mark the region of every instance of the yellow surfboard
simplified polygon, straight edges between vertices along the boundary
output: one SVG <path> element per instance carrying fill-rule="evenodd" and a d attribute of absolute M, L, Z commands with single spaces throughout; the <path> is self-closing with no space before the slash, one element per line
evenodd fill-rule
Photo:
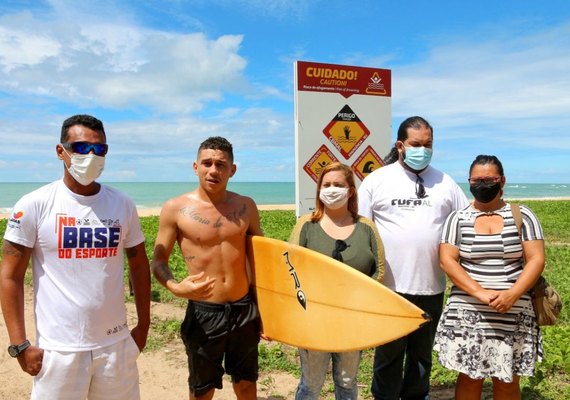
<path fill-rule="evenodd" d="M 429 321 L 429 317 L 419 308 L 373 279 L 350 267 L 318 252 L 282 241 L 258 236 L 249 236 L 248 241 L 248 256 L 264 334 L 271 339 L 294 346 L 312 350 L 338 352 L 365 349 L 389 342 L 412 332 Z"/>

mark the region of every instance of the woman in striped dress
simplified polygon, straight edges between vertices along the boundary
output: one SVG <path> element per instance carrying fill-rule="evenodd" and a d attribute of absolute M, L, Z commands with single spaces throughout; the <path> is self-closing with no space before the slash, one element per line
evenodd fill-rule
<path fill-rule="evenodd" d="M 495 156 L 479 155 L 471 165 L 469 181 L 474 200 L 468 208 L 451 213 L 444 226 L 440 247 L 441 266 L 454 284 L 438 326 L 434 348 L 437 352 L 440 363 L 445 367 L 459 372 L 456 384 L 455 399 L 480 399 L 485 378 L 492 378 L 494 399 L 520 399 L 520 375 L 533 375 L 535 363 L 542 360 L 543 349 L 542 338 L 536 319 L 529 292 L 544 269 L 544 245 L 542 228 L 535 214 L 528 207 L 520 206 L 523 222 L 520 237 L 509 204 L 503 201 L 502 196 L 505 179 L 502 164 Z"/>

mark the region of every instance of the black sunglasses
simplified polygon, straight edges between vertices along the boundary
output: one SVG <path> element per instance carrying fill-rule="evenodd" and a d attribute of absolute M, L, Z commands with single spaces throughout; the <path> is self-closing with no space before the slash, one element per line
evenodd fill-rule
<path fill-rule="evenodd" d="M 336 240 L 335 243 L 335 247 L 333 250 L 332 254 L 332 258 L 342 262 L 343 260 L 343 256 L 342 258 L 341 252 L 345 250 L 349 247 L 345 241 L 341 240 Z"/>
<path fill-rule="evenodd" d="M 61 143 L 62 146 L 68 149 L 70 149 L 75 153 L 84 155 L 89 154 L 92 150 L 96 156 L 103 156 L 107 153 L 108 149 L 108 145 L 100 143 L 90 143 L 83 141 L 78 141 L 76 142 L 71 142 Z"/>
<path fill-rule="evenodd" d="M 500 181 L 501 177 L 497 177 L 485 177 L 469 178 L 468 181 L 472 187 L 480 184 L 491 185 L 496 183 Z"/>
<path fill-rule="evenodd" d="M 415 192 L 418 199 L 419 199 L 423 198 L 427 196 L 426 193 L 425 188 L 423 184 L 423 178 L 418 175 L 416 175 L 417 177 L 415 187 Z"/>

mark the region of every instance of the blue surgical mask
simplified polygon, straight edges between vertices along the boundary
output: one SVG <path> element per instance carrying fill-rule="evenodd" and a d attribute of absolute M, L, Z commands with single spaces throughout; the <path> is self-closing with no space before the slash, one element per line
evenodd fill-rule
<path fill-rule="evenodd" d="M 428 166 L 431 160 L 432 154 L 432 149 L 424 147 L 409 147 L 405 146 L 404 161 L 405 164 L 412 169 L 418 171 L 422 170 Z"/>

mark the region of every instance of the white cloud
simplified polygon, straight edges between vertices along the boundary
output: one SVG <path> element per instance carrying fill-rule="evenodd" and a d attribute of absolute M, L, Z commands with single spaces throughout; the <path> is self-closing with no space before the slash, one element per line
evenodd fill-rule
<path fill-rule="evenodd" d="M 394 96 L 394 114 L 405 116 L 417 113 L 428 115 L 437 122 L 439 128 L 448 128 L 449 137 L 465 136 L 485 137 L 490 130 L 485 128 L 492 121 L 494 131 L 500 131 L 505 135 L 496 135 L 489 140 L 513 140 L 513 133 L 520 143 L 542 145 L 539 139 L 551 137 L 554 128 L 569 124 L 570 118 L 567 112 L 570 108 L 570 80 L 567 75 L 570 68 L 570 23 L 529 35 L 502 37 L 481 41 L 451 40 L 446 44 L 440 44 L 432 49 L 427 59 L 413 65 L 393 68 Z M 562 145 L 570 149 L 570 138 Z"/>
<path fill-rule="evenodd" d="M 243 37 L 239 35 L 226 35 L 211 39 L 200 33 L 169 33 L 141 28 L 134 25 L 122 25 L 112 22 L 92 21 L 86 26 L 81 17 L 66 20 L 57 18 L 49 22 L 28 13 L 0 17 L 0 89 L 23 94 L 37 94 L 85 106 L 113 108 L 135 108 L 145 105 L 159 112 L 191 112 L 202 108 L 204 102 L 220 99 L 223 91 L 237 91 L 248 87 L 243 74 L 247 61 L 238 54 Z"/>
<path fill-rule="evenodd" d="M 61 47 L 59 43 L 51 38 L 36 34 L 10 30 L 0 25 L 0 63 L 4 74 L 8 74 L 13 70 L 20 67 L 32 67 L 41 63 L 50 58 L 58 55 Z"/>

